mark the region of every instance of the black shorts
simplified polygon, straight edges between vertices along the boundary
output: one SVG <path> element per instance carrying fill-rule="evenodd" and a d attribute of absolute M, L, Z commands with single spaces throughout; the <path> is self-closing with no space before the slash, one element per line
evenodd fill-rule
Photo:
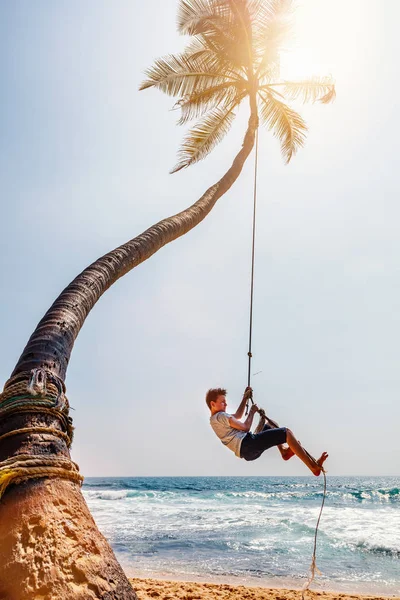
<path fill-rule="evenodd" d="M 286 437 L 287 427 L 273 428 L 266 424 L 263 429 L 263 431 L 257 434 L 248 433 L 242 440 L 240 452 L 240 457 L 248 461 L 253 461 L 260 457 L 263 452 L 268 449 L 286 442 Z"/>

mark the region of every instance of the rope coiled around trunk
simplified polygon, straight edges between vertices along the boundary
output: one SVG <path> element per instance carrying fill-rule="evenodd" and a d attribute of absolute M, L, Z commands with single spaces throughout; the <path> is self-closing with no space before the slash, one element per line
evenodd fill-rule
<path fill-rule="evenodd" d="M 12 430 L 0 436 L 0 442 L 4 439 L 17 435 L 22 434 L 29 433 L 48 434 L 55 435 L 63 439 L 66 443 L 68 448 L 71 444 L 71 441 L 67 433 L 66 433 L 61 430 L 51 427 L 27 427 L 19 429 L 15 430 Z"/>
<path fill-rule="evenodd" d="M 29 372 L 22 372 L 7 381 L 0 396 L 0 421 L 11 414 L 26 412 L 30 413 L 34 412 L 56 416 L 60 421 L 62 430 L 54 428 L 50 431 L 39 430 L 39 428 L 31 428 L 31 431 L 16 430 L 2 435 L 0 439 L 20 433 L 51 433 L 66 440 L 68 449 L 72 443 L 74 430 L 72 420 L 69 416 L 69 403 L 65 393 L 65 385 L 61 380 L 51 373 L 42 369 L 35 369 Z"/>
<path fill-rule="evenodd" d="M 79 472 L 79 466 L 68 458 L 55 457 L 51 456 L 35 456 L 22 454 L 11 457 L 0 463 L 0 500 L 10 484 L 18 484 L 34 478 L 55 477 L 71 480 L 81 484 L 83 481 L 83 477 Z"/>
<path fill-rule="evenodd" d="M 0 435 L 0 442 L 10 437 L 25 434 L 47 434 L 56 436 L 62 439 L 70 449 L 73 437 L 73 431 L 72 420 L 69 416 L 69 403 L 65 393 L 65 383 L 52 373 L 41 368 L 27 372 L 19 373 L 7 381 L 0 396 L 0 422 L 13 414 L 28 413 L 35 413 L 53 416 L 57 418 L 61 428 L 54 426 L 33 426 L 10 430 Z M 0 462 L 0 500 L 9 485 L 21 483 L 31 479 L 49 477 L 55 477 L 70 480 L 82 484 L 83 477 L 79 472 L 79 467 L 67 456 L 17 454 Z"/>

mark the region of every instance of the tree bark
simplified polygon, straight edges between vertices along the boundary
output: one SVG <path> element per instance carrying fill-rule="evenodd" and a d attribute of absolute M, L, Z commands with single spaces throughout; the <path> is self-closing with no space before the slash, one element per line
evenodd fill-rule
<path fill-rule="evenodd" d="M 0 600 L 90 600 L 94 599 L 113 600 L 137 600 L 137 596 L 117 561 L 107 541 L 99 532 L 77 485 L 72 482 L 63 480 L 39 479 L 14 486 L 8 491 L 1 502 L 0 533 Z"/>
<path fill-rule="evenodd" d="M 99 531 L 90 513 L 79 486 L 76 482 L 55 478 L 40 478 L 9 486 L 0 501 L 0 600 L 86 600 L 100 598 L 106 600 L 138 600 L 136 595 L 107 541 Z M 8 458 L 29 455 L 33 457 L 61 457 L 69 460 L 70 456 L 66 441 L 51 433 L 17 433 L 0 441 L 0 463 Z M 0 437 L 8 432 L 29 428 L 62 429 L 59 415 L 41 411 L 30 412 L 16 412 L 0 420 Z"/>
<path fill-rule="evenodd" d="M 93 598 L 128 600 L 137 600 L 136 595 L 107 542 L 94 523 L 77 482 L 56 478 L 44 477 L 9 486 L 0 501 L 0 600 L 89 600 Z M 183 212 L 161 221 L 137 237 L 102 257 L 82 272 L 61 294 L 40 322 L 32 335 L 13 372 L 13 376 L 24 375 L 41 368 L 60 383 L 64 381 L 73 344 L 89 312 L 100 297 L 115 281 L 159 250 L 163 246 L 186 233 L 204 219 L 218 200 L 234 183 L 253 147 L 258 120 L 256 106 L 253 100 L 249 123 L 243 145 L 226 174 L 194 204 Z M 70 458 L 68 442 L 65 438 L 67 408 L 40 408 L 36 395 L 29 393 L 24 410 L 17 407 L 18 399 L 7 399 L 6 392 L 11 387 L 7 385 L 0 399 L 0 484 L 2 461 L 28 456 L 42 459 L 57 457 Z M 10 402 L 17 402 L 16 408 L 10 411 Z M 50 429 L 58 429 L 58 435 L 53 434 Z"/>

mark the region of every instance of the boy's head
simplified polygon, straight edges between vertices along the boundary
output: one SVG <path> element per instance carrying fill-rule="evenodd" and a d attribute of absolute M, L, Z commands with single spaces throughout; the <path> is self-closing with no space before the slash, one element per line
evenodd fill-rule
<path fill-rule="evenodd" d="M 221 411 L 225 411 L 227 404 L 226 400 L 227 390 L 222 388 L 213 388 L 209 389 L 206 395 L 206 402 L 208 407 L 213 414 Z"/>

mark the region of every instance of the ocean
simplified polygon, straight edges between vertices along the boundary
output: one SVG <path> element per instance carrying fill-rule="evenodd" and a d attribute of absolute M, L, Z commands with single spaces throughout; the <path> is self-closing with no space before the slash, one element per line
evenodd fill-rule
<path fill-rule="evenodd" d="M 85 478 L 83 493 L 98 526 L 110 543 L 118 559 L 129 576 L 201 581 L 213 581 L 252 585 L 301 588 L 307 579 L 312 556 L 315 526 L 322 500 L 323 479 L 313 477 L 195 477 Z M 317 548 L 317 565 L 320 572 L 312 586 L 316 589 L 361 593 L 400 595 L 400 477 L 332 477 L 328 475 L 326 500 L 319 528 Z"/>

